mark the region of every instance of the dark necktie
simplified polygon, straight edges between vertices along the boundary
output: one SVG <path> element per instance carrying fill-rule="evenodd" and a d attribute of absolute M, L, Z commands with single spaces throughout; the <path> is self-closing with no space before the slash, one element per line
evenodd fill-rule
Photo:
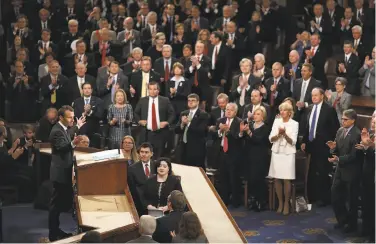
<path fill-rule="evenodd" d="M 317 105 L 314 105 L 314 111 L 312 119 L 310 128 L 309 133 L 309 141 L 313 141 L 315 133 L 315 129 L 317 116 Z"/>
<path fill-rule="evenodd" d="M 169 80 L 170 72 L 168 61 L 166 61 L 165 64 L 165 71 L 164 78 L 164 82 L 167 82 Z"/>

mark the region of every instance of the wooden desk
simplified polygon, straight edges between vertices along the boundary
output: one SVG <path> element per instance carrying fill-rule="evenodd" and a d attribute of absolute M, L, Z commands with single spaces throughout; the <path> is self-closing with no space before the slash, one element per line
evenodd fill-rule
<path fill-rule="evenodd" d="M 356 111 L 358 114 L 371 115 L 372 115 L 375 109 L 375 100 L 373 97 L 357 96 L 352 96 L 352 106 Z"/>

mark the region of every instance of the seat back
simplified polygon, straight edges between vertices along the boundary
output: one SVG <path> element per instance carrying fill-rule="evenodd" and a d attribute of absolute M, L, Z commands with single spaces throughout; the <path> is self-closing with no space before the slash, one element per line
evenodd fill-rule
<path fill-rule="evenodd" d="M 303 184 L 306 185 L 307 181 L 308 172 L 309 168 L 309 161 L 307 157 L 304 152 L 300 151 L 297 151 L 296 155 L 295 172 L 296 170 L 295 182 L 299 184 Z"/>
<path fill-rule="evenodd" d="M 370 124 L 372 119 L 372 116 L 360 114 L 357 115 L 356 125 L 361 131 L 364 128 L 368 128 L 366 129 L 370 128 Z"/>

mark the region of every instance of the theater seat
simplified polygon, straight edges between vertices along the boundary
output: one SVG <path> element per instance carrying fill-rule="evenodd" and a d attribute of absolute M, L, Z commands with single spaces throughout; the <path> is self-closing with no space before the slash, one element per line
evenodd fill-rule
<path fill-rule="evenodd" d="M 370 128 L 370 124 L 372 119 L 372 116 L 359 114 L 357 116 L 356 125 L 361 131 L 364 128 L 368 128 L 366 129 Z"/>
<path fill-rule="evenodd" d="M 304 152 L 300 151 L 297 151 L 296 156 L 295 168 L 296 172 L 296 176 L 295 180 L 293 180 L 291 185 L 292 189 L 291 193 L 292 207 L 292 212 L 296 212 L 296 191 L 298 190 L 302 190 L 304 195 L 303 195 L 307 203 L 308 203 L 307 190 L 307 184 L 308 174 L 310 159 L 310 155 L 306 156 Z"/>

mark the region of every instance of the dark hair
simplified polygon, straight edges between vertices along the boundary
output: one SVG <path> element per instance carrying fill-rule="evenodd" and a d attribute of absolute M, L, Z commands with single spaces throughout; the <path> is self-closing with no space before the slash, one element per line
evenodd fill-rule
<path fill-rule="evenodd" d="M 160 88 L 159 83 L 155 81 L 152 81 L 148 83 L 148 89 L 151 85 L 152 86 L 156 85 L 158 90 L 160 90 Z"/>
<path fill-rule="evenodd" d="M 173 190 L 168 197 L 167 201 L 171 203 L 171 206 L 174 211 L 184 211 L 186 206 L 186 199 L 184 195 L 181 191 L 177 190 Z"/>
<path fill-rule="evenodd" d="M 100 243 L 102 242 L 100 234 L 98 231 L 91 230 L 91 231 L 86 232 L 84 236 L 81 238 L 80 243 Z"/>
<path fill-rule="evenodd" d="M 321 37 L 319 33 L 314 33 L 310 36 L 317 36 L 320 41 L 321 39 Z"/>
<path fill-rule="evenodd" d="M 258 92 L 262 98 L 263 96 L 263 95 L 259 89 L 254 89 L 251 91 L 251 95 L 253 92 Z"/>
<path fill-rule="evenodd" d="M 58 111 L 58 117 L 60 117 L 60 116 L 64 118 L 66 110 L 67 111 L 74 112 L 74 110 L 71 106 L 67 105 L 65 105 L 61 107 Z"/>
<path fill-rule="evenodd" d="M 80 39 L 76 42 L 76 47 L 80 44 L 84 44 L 86 48 L 86 44 L 84 40 Z"/>
<path fill-rule="evenodd" d="M 82 84 L 81 87 L 83 89 L 85 85 L 90 85 L 90 88 L 93 89 L 92 84 L 88 82 L 86 82 Z"/>
<path fill-rule="evenodd" d="M 141 144 L 139 148 L 139 150 L 142 148 L 149 148 L 152 153 L 153 151 L 153 147 L 150 143 L 146 142 L 145 142 Z"/>
<path fill-rule="evenodd" d="M 162 162 L 166 162 L 169 168 L 168 176 L 169 175 L 173 174 L 172 173 L 172 166 L 171 162 L 169 158 L 162 157 L 158 159 L 155 163 L 155 170 L 156 168 L 155 172 L 157 172 L 157 169 L 161 166 Z"/>
<path fill-rule="evenodd" d="M 313 65 L 309 63 L 305 63 L 301 66 L 303 67 L 301 68 L 306 67 L 312 72 L 313 72 Z"/>
<path fill-rule="evenodd" d="M 190 44 L 185 44 L 183 47 L 184 50 L 186 48 L 192 51 L 193 49 L 192 50 L 192 45 Z"/>
<path fill-rule="evenodd" d="M 6 127 L 4 126 L 0 126 L 0 137 L 7 135 L 6 134 Z"/>
<path fill-rule="evenodd" d="M 196 213 L 190 211 L 185 213 L 184 213 L 181 218 L 179 225 L 179 235 L 184 239 L 193 240 L 200 236 L 203 232 L 201 224 L 199 219 Z"/>
<path fill-rule="evenodd" d="M 55 59 L 55 54 L 52 52 L 46 52 L 44 57 L 46 61 L 47 56 L 52 56 L 53 59 Z"/>
<path fill-rule="evenodd" d="M 116 61 L 114 60 L 116 59 L 112 56 L 107 56 L 105 59 L 109 61 L 110 62 Z"/>
<path fill-rule="evenodd" d="M 34 126 L 30 124 L 25 124 L 23 125 L 22 126 L 22 130 L 24 134 L 25 132 L 30 130 L 34 132 Z"/>
<path fill-rule="evenodd" d="M 357 118 L 357 114 L 355 110 L 353 109 L 350 109 L 343 111 L 343 115 L 347 117 L 352 120 L 356 120 Z"/>
<path fill-rule="evenodd" d="M 115 59 L 114 61 L 110 61 L 109 66 L 109 67 L 113 64 L 118 64 L 116 65 L 120 66 L 119 61 L 118 63 Z"/>
<path fill-rule="evenodd" d="M 192 98 L 197 99 L 195 100 L 200 101 L 199 95 L 196 94 L 196 93 L 192 93 L 188 95 L 187 99 Z"/>
<path fill-rule="evenodd" d="M 353 43 L 349 40 L 345 40 L 343 44 L 344 45 L 351 45 L 349 46 L 353 47 Z"/>
<path fill-rule="evenodd" d="M 43 32 L 49 32 L 47 33 L 51 34 L 51 30 L 47 29 L 49 28 L 44 28 L 43 30 L 42 28 L 41 34 L 43 34 Z"/>
<path fill-rule="evenodd" d="M 221 42 L 223 39 L 223 34 L 219 31 L 215 31 L 210 34 L 214 35 L 214 37 L 219 39 Z"/>

